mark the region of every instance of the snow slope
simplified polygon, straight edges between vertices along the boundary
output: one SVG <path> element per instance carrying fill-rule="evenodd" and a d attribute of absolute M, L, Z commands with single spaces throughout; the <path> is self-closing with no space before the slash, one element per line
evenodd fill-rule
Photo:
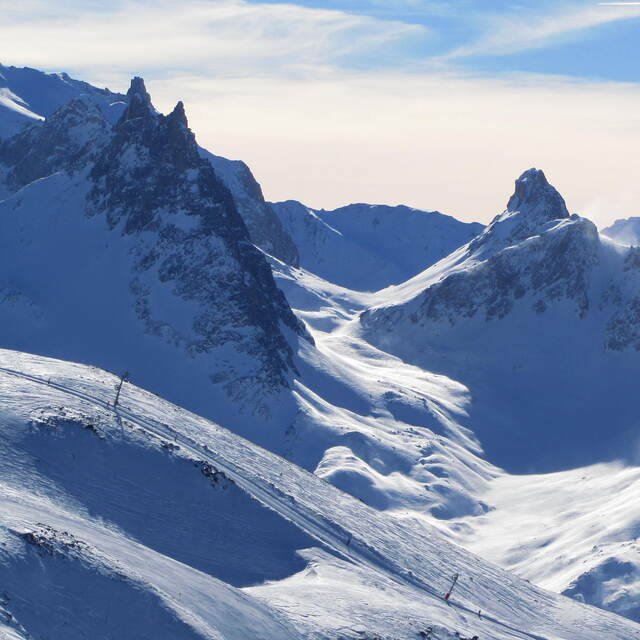
<path fill-rule="evenodd" d="M 640 625 L 545 591 L 511 575 L 452 544 L 423 522 L 387 517 L 302 470 L 219 427 L 128 384 L 116 411 L 111 405 L 116 377 L 98 369 L 3 350 L 0 354 L 0 425 L 3 454 L 0 458 L 0 562 L 4 636 L 18 638 L 79 638 L 88 635 L 124 638 L 343 638 L 478 638 L 556 640 L 640 639 Z M 442 597 L 454 572 L 461 573 L 459 585 L 448 604 Z"/>
<path fill-rule="evenodd" d="M 477 223 L 464 223 L 438 212 L 428 212 L 401 206 L 354 204 L 331 211 L 311 209 L 294 200 L 271 205 L 298 247 L 300 258 L 300 266 L 328 281 L 354 290 L 373 291 L 405 281 L 444 257 L 479 233 L 484 227 Z"/>
<path fill-rule="evenodd" d="M 296 383 L 300 394 L 308 404 L 296 421 L 298 430 L 285 454 L 365 502 L 399 518 L 419 518 L 437 526 L 458 543 L 540 585 L 638 620 L 639 563 L 635 539 L 638 534 L 638 511 L 635 498 L 639 489 L 636 455 L 627 456 L 627 465 L 618 462 L 541 475 L 510 475 L 487 463 L 473 430 L 474 390 L 441 375 L 434 375 L 375 348 L 352 333 L 353 319 L 375 299 L 375 294 L 357 294 L 322 281 L 317 276 L 275 264 L 276 278 L 290 301 L 310 327 L 317 348 L 315 359 L 307 356 L 312 375 L 303 377 L 307 389 Z M 335 395 L 339 380 L 348 387 L 351 395 Z M 325 451 L 320 461 L 309 459 L 308 450 Z M 334 385 L 334 393 L 318 374 L 323 370 Z M 329 434 L 320 439 L 319 426 Z"/>
<path fill-rule="evenodd" d="M 638 366 L 635 350 L 619 350 L 622 324 L 611 323 L 636 296 L 635 254 L 597 236 L 590 222 L 569 215 L 561 198 L 545 181 L 532 185 L 529 204 L 511 200 L 513 212 L 500 216 L 486 235 L 473 242 L 474 256 L 466 246 L 410 281 L 377 293 L 359 293 L 331 284 L 306 271 L 271 262 L 279 285 L 312 332 L 317 350 L 302 357 L 309 423 L 316 426 L 300 430 L 298 448 L 324 449 L 322 460 L 307 460 L 292 447 L 289 455 L 334 484 L 395 516 L 425 518 L 463 545 L 544 586 L 638 619 L 639 565 L 635 539 L 638 534 L 636 417 L 634 383 Z M 460 288 L 457 304 L 478 305 L 474 315 L 457 310 L 446 325 L 433 325 L 426 335 L 410 320 L 405 327 L 392 316 L 387 331 L 375 337 L 375 346 L 365 341 L 357 317 L 384 304 L 409 304 L 428 287 L 448 280 Z M 544 313 L 517 306 L 528 294 L 511 297 L 509 271 L 500 272 L 505 285 L 483 288 L 476 278 L 466 289 L 459 283 L 488 263 L 493 268 L 503 251 L 526 276 L 542 263 L 555 274 L 552 288 L 538 287 L 538 296 L 548 305 Z M 567 471 L 534 475 L 510 475 L 485 461 L 487 453 L 503 455 L 499 462 L 518 470 L 563 468 Z M 344 436 L 317 444 L 317 424 Z M 603 294 L 607 294 L 581 316 L 584 301 Z M 471 323 L 464 333 L 445 334 L 464 322 Z M 529 191 L 518 184 L 519 199 Z M 538 172 L 524 177 L 543 178 Z M 533 248 L 529 254 L 517 245 Z M 490 305 L 482 308 L 484 294 Z"/>
<path fill-rule="evenodd" d="M 480 496 L 494 508 L 478 518 L 467 518 L 450 523 L 457 542 L 525 578 L 545 587 L 636 620 L 640 620 L 640 573 L 638 536 L 640 532 L 640 516 L 637 509 L 637 497 L 640 490 L 640 473 L 636 459 L 635 464 L 607 463 L 550 474 L 517 476 L 503 475 L 495 479 Z"/>

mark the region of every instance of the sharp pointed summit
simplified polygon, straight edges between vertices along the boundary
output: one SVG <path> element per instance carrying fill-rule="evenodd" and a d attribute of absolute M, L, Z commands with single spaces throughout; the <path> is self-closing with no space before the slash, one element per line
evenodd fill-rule
<path fill-rule="evenodd" d="M 152 105 L 150 96 L 146 89 L 143 78 L 137 76 L 132 78 L 129 90 L 127 92 L 128 106 L 122 115 L 120 121 L 122 123 L 133 119 L 145 117 L 153 115 L 155 110 Z"/>
<path fill-rule="evenodd" d="M 169 117 L 172 121 L 177 122 L 188 128 L 188 122 L 185 111 L 183 102 L 179 100 L 171 113 Z"/>
<path fill-rule="evenodd" d="M 548 181 L 543 171 L 535 168 L 531 168 L 523 173 L 515 182 L 515 191 L 508 203 L 507 212 L 525 211 L 534 210 L 544 215 L 548 220 L 568 218 L 569 214 L 564 200 L 560 194 Z"/>
<path fill-rule="evenodd" d="M 539 235 L 558 221 L 570 218 L 564 199 L 556 189 L 548 181 L 543 171 L 532 167 L 523 173 L 515 182 L 515 190 L 503 212 L 494 218 L 482 233 L 469 244 L 469 251 L 474 252 L 482 248 L 483 253 L 499 251 L 531 237 Z"/>

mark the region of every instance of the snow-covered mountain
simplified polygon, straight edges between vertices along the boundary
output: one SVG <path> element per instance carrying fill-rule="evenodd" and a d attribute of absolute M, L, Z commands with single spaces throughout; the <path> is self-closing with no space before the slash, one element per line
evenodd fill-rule
<path fill-rule="evenodd" d="M 563 199 L 539 170 L 530 170 L 520 177 L 505 212 L 497 217 L 477 238 L 407 283 L 379 293 L 375 304 L 360 317 L 364 335 L 376 345 L 411 362 L 462 381 L 474 393 L 473 426 L 490 461 L 517 472 L 564 469 L 622 456 L 634 441 L 637 416 L 632 381 L 638 368 L 640 271 L 637 250 L 620 246 L 599 235 L 592 222 L 568 213 Z"/>
<path fill-rule="evenodd" d="M 99 369 L 6 351 L 0 351 L 0 583 L 0 635 L 13 640 L 102 638 L 242 640 L 355 639 L 440 640 L 471 639 L 638 640 L 640 625 L 543 590 L 455 546 L 422 521 L 396 519 L 362 504 L 312 475 L 219 427 L 127 384 L 118 407 L 113 407 L 115 377 Z M 448 603 L 443 597 L 456 573 L 460 578 Z"/>
<path fill-rule="evenodd" d="M 354 204 L 333 210 L 313 210 L 294 200 L 271 205 L 298 248 L 300 266 L 328 281 L 354 290 L 375 291 L 407 280 L 450 253 L 482 231 L 483 226 L 477 223 L 464 223 L 438 212 L 428 212 L 401 206 Z"/>
<path fill-rule="evenodd" d="M 115 123 L 126 105 L 126 98 L 123 94 L 111 92 L 107 89 L 99 89 L 85 82 L 73 79 L 67 73 L 47 74 L 35 69 L 0 65 L 0 138 L 7 138 L 24 128 L 51 115 L 72 100 L 85 95 L 101 109 L 108 120 Z"/>
<path fill-rule="evenodd" d="M 97 88 L 85 82 L 73 79 L 67 73 L 47 74 L 35 69 L 0 66 L 0 139 L 10 137 L 25 127 L 52 115 L 72 100 L 82 97 L 86 101 L 96 104 L 110 123 L 115 124 L 126 107 L 128 99 L 125 95 Z M 219 177 L 231 192 L 236 206 L 248 229 L 252 242 L 270 254 L 293 265 L 298 263 L 297 249 L 291 238 L 284 230 L 278 218 L 264 200 L 261 189 L 245 163 L 219 157 L 199 147 L 199 153 L 212 164 Z"/>
<path fill-rule="evenodd" d="M 17 133 L 0 141 L 0 314 L 4 346 L 131 372 L 141 385 L 242 433 L 314 475 L 127 384 L 119 416 L 108 405 L 115 378 L 99 370 L 4 351 L 1 377 L 3 460 L 0 470 L 6 513 L 0 580 L 12 588 L 0 600 L 8 638 L 39 638 L 51 627 L 65 640 L 103 628 L 114 637 L 163 637 L 260 638 L 450 638 L 454 637 L 553 639 L 638 637 L 636 626 L 540 591 L 451 544 L 452 540 L 539 585 L 640 620 L 639 516 L 633 502 L 638 490 L 635 390 L 638 368 L 638 253 L 599 235 L 590 221 L 569 214 L 562 198 L 538 170 L 524 173 L 505 211 L 486 228 L 403 207 L 353 205 L 327 213 L 290 202 L 268 206 L 246 164 L 220 158 L 197 146 L 180 102 L 168 117 L 156 112 L 141 80 L 134 80 L 127 96 L 100 92 L 66 77 L 4 67 L 13 107 L 0 110 L 0 127 L 18 117 Z M 72 101 L 49 111 L 35 109 L 43 87 L 75 87 Z M 466 611 L 442 604 L 441 596 L 453 571 L 461 572 Z M 68 631 L 68 610 L 82 610 L 82 627 Z M 15 80 L 27 77 L 35 88 L 29 95 Z"/>
<path fill-rule="evenodd" d="M 4 345 L 96 364 L 117 370 L 130 369 L 144 385 L 203 412 L 225 395 L 245 398 L 246 405 L 260 409 L 271 395 L 290 385 L 295 341 L 306 333 L 275 285 L 266 258 L 252 243 L 230 193 L 210 163 L 201 157 L 180 102 L 168 117 L 155 112 L 141 79 L 135 78 L 128 92 L 126 108 L 113 126 L 90 98 L 82 96 L 0 144 L 0 169 L 6 196 L 0 203 L 0 227 L 2 231 L 0 315 Z"/>
<path fill-rule="evenodd" d="M 640 217 L 631 217 L 629 218 L 616 220 L 613 224 L 601 231 L 602 234 L 621 244 L 636 246 L 640 246 Z"/>

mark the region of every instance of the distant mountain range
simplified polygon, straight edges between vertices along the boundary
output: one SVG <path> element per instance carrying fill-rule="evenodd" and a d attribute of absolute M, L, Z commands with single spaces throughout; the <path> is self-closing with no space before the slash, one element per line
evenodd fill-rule
<path fill-rule="evenodd" d="M 425 267 L 438 261 L 482 231 L 483 226 L 477 223 L 464 223 L 438 212 L 426 212 L 403 206 L 392 207 L 384 205 L 354 204 L 331 211 L 309 209 L 295 200 L 272 204 L 285 229 L 294 240 L 299 251 L 301 267 L 333 283 L 355 290 L 377 291 L 393 284 L 399 284 L 423 271 Z"/>
<path fill-rule="evenodd" d="M 617 220 L 610 226 L 602 230 L 602 234 L 622 244 L 636 246 L 640 246 L 640 217 L 629 217 L 631 218 Z"/>

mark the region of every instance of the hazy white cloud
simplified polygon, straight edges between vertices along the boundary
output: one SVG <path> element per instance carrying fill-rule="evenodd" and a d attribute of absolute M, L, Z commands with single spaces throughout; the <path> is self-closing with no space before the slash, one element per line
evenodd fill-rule
<path fill-rule="evenodd" d="M 444 57 L 450 59 L 478 55 L 506 54 L 529 49 L 544 47 L 562 38 L 574 36 L 582 31 L 612 22 L 640 17 L 640 6 L 633 5 L 617 6 L 586 5 L 582 2 L 567 5 L 560 3 L 551 7 L 547 5 L 541 12 L 533 12 L 523 7 L 520 11 L 511 11 L 507 14 L 490 15 L 483 19 L 480 15 L 477 19 L 484 23 L 482 34 L 475 41 L 457 48 Z"/>

